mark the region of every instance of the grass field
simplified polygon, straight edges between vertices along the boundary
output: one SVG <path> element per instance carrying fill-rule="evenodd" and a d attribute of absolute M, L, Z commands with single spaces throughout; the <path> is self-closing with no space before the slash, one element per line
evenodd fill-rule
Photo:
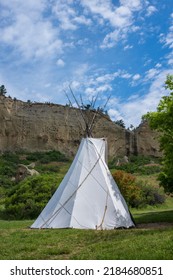
<path fill-rule="evenodd" d="M 173 259 L 173 210 L 159 210 L 155 210 L 135 213 L 134 218 L 137 224 L 137 227 L 133 229 L 124 229 L 100 231 L 90 230 L 65 229 L 33 230 L 29 228 L 33 221 L 0 221 L 0 240 L 1 244 L 0 259 L 18 260 L 27 259 L 45 259 L 52 260 L 50 259 L 63 260 L 67 259 L 90 260 L 100 259 L 109 260 L 120 260 L 124 259 L 128 260 L 157 259 Z M 156 224 L 147 224 L 154 222 Z"/>

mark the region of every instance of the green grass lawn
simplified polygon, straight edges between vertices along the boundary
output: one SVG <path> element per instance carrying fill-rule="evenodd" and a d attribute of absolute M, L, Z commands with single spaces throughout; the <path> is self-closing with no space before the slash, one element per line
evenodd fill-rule
<path fill-rule="evenodd" d="M 60 229 L 49 229 L 37 230 L 29 228 L 33 221 L 0 221 L 0 240 L 1 244 L 0 257 L 1 260 L 6 259 L 22 260 L 23 259 L 47 259 L 66 260 L 64 259 L 92 260 L 97 259 L 114 260 L 112 259 L 120 260 L 124 259 L 128 260 L 155 259 L 173 259 L 173 210 L 159 211 L 142 212 L 134 214 L 134 218 L 137 224 L 137 227 L 133 229 L 125 229 L 98 231 L 94 230 Z M 169 226 L 153 228 L 143 226 L 141 229 L 140 224 L 150 223 L 148 222 L 156 222 L 158 223 L 165 222 L 169 223 Z"/>

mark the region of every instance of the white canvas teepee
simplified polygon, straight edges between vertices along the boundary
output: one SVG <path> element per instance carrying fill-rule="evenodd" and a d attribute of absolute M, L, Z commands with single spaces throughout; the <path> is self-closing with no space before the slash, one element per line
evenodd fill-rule
<path fill-rule="evenodd" d="M 106 148 L 106 139 L 85 138 L 83 139 L 73 162 L 69 170 L 58 188 L 46 206 L 31 227 L 32 228 L 68 228 L 91 229 L 112 229 L 121 227 L 128 228 L 134 226 L 132 219 L 125 201 L 112 177 L 105 160 Z"/>

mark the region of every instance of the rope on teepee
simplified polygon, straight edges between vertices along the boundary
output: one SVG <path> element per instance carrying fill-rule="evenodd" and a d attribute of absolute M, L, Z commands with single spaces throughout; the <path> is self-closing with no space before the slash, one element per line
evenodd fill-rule
<path fill-rule="evenodd" d="M 103 215 L 102 220 L 99 226 L 97 226 L 97 229 L 101 228 L 102 230 L 102 227 L 105 217 L 108 205 L 107 207 L 108 198 L 108 194 L 109 196 L 108 189 L 107 192 L 106 202 Z"/>

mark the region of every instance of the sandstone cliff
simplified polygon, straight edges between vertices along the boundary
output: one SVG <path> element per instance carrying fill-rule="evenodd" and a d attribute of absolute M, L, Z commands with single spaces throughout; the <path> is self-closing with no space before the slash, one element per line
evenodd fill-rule
<path fill-rule="evenodd" d="M 60 105 L 39 103 L 32 103 L 24 102 L 1 96 L 0 99 L 0 151 L 28 151 L 32 152 L 37 151 L 58 150 L 70 156 L 74 155 L 84 134 L 83 130 L 84 124 L 83 120 L 78 109 Z M 159 151 L 159 147 L 156 133 L 150 130 L 146 123 L 140 126 L 133 132 L 126 130 L 112 122 L 108 117 L 100 113 L 97 117 L 93 131 L 93 137 L 104 137 L 108 139 L 109 157 L 123 156 L 133 154 L 152 155 L 157 157 L 161 155 Z"/>

